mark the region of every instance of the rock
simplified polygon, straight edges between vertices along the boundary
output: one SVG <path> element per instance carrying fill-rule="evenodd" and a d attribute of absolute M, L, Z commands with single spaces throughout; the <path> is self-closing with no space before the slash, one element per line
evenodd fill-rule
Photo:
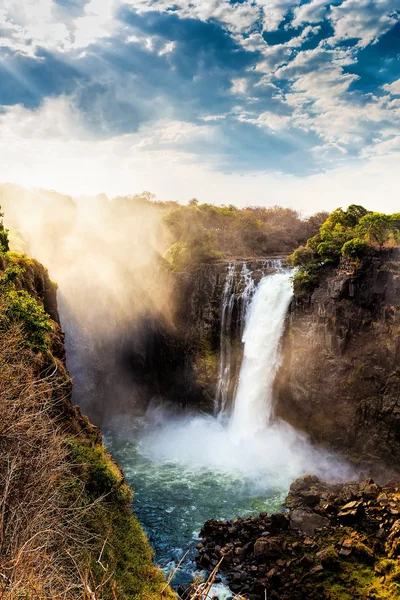
<path fill-rule="evenodd" d="M 386 545 L 386 549 L 390 558 L 400 555 L 400 520 L 396 520 L 392 526 L 388 537 Z"/>
<path fill-rule="evenodd" d="M 283 551 L 283 542 L 281 538 L 277 537 L 272 537 L 268 538 L 260 538 L 255 542 L 254 547 L 254 554 L 257 556 L 261 556 L 271 558 L 278 557 L 282 555 Z"/>
<path fill-rule="evenodd" d="M 305 568 L 309 567 L 314 564 L 314 560 L 313 559 L 310 555 L 306 554 L 304 554 L 302 558 L 299 561 L 299 565 Z"/>
<path fill-rule="evenodd" d="M 313 440 L 355 458 L 359 464 L 369 464 L 379 459 L 391 469 L 400 464 L 400 448 L 398 400 L 400 396 L 399 357 L 400 295 L 400 248 L 375 253 L 364 268 L 353 274 L 342 275 L 340 267 L 326 266 L 320 270 L 321 275 L 319 284 L 314 291 L 302 297 L 296 295 L 290 307 L 290 324 L 282 342 L 282 362 L 275 382 L 277 415 L 297 428 L 309 434 Z"/>
<path fill-rule="evenodd" d="M 362 501 L 352 501 L 342 507 L 342 508 L 338 514 L 338 519 L 346 523 L 351 523 L 362 519 L 364 515 L 364 510 Z"/>
<path fill-rule="evenodd" d="M 299 530 L 305 534 L 311 536 L 313 536 L 316 530 L 329 526 L 329 519 L 315 513 L 299 509 L 292 510 L 290 517 L 290 528 L 293 530 Z"/>
<path fill-rule="evenodd" d="M 316 557 L 324 568 L 330 571 L 338 571 L 340 568 L 340 563 L 338 554 L 332 545 L 323 550 L 316 553 Z"/>

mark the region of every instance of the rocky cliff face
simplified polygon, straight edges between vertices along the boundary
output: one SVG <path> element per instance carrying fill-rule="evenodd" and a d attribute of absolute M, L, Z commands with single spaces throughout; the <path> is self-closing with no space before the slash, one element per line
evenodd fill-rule
<path fill-rule="evenodd" d="M 130 331 L 122 343 L 119 362 L 137 394 L 136 405 L 143 408 L 158 400 L 169 401 L 176 407 L 213 411 L 219 376 L 223 301 L 229 264 L 222 263 L 202 264 L 189 272 L 171 274 L 174 280 L 174 294 L 176 310 L 173 324 L 158 320 L 153 317 L 143 320 Z M 240 366 L 242 349 L 241 336 L 243 321 L 241 295 L 246 285 L 244 270 L 252 273 L 251 277 L 258 282 L 264 273 L 274 270 L 272 263 L 265 260 L 251 261 L 234 261 L 232 283 L 229 292 L 231 311 L 225 327 L 225 338 L 230 342 L 231 358 L 231 386 L 232 388 Z"/>
<path fill-rule="evenodd" d="M 400 454 L 400 250 L 394 249 L 376 254 L 364 268 L 355 274 L 342 269 L 326 268 L 319 285 L 311 295 L 293 300 L 288 321 L 288 327 L 283 343 L 283 362 L 276 382 L 277 414 L 310 435 L 313 440 L 340 451 L 363 463 L 383 462 L 389 465 L 397 464 Z"/>

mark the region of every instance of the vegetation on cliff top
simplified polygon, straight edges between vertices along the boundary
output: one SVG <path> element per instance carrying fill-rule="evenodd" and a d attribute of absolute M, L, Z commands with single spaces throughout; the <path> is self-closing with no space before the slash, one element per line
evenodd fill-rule
<path fill-rule="evenodd" d="M 154 566 L 152 551 L 143 530 L 131 511 L 132 492 L 126 484 L 122 473 L 103 447 L 99 433 L 70 402 L 71 382 L 63 361 L 63 337 L 59 325 L 45 312 L 43 298 L 53 287 L 44 268 L 36 261 L 9 252 L 7 233 L 0 218 L 0 537 L 0 595 L 3 600 L 29 599 L 34 600 L 111 600 L 174 599 L 174 595 L 166 583 L 162 571 Z"/>
<path fill-rule="evenodd" d="M 320 227 L 318 233 L 307 240 L 306 244 L 299 247 L 291 256 L 291 264 L 299 269 L 294 278 L 295 292 L 301 295 L 312 291 L 318 281 L 321 267 L 327 264 L 337 265 L 342 261 L 354 271 L 361 267 L 365 259 L 372 251 L 377 249 L 381 250 L 385 247 L 394 247 L 400 245 L 400 213 L 389 215 L 382 213 L 372 212 L 359 205 L 350 205 L 346 211 L 339 208 L 332 212 Z"/>
<path fill-rule="evenodd" d="M 327 217 L 327 213 L 318 213 L 304 220 L 295 210 L 275 206 L 271 208 L 251 207 L 240 209 L 235 206 L 216 206 L 209 204 L 201 204 L 194 198 L 187 206 L 176 205 L 165 214 L 163 220 L 171 232 L 174 240 L 166 254 L 166 258 L 174 270 L 180 270 L 193 264 L 234 256 L 260 256 L 277 253 L 287 253 L 316 233 L 319 227 Z"/>

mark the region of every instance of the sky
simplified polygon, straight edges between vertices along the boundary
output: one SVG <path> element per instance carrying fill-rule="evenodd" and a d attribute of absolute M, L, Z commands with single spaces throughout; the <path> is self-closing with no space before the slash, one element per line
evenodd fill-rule
<path fill-rule="evenodd" d="M 400 0 L 311 0 L 296 2 L 287 0 L 0 0 L 0 182 L 12 182 L 78 195 L 105 193 L 111 196 L 151 190 L 158 198 L 186 201 L 195 196 L 202 202 L 293 206 L 307 213 L 357 202 L 371 209 L 393 212 L 400 208 Z"/>

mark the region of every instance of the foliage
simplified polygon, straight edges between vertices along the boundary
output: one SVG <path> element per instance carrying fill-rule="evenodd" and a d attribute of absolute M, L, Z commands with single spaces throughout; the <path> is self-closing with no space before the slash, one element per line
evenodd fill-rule
<path fill-rule="evenodd" d="M 171 266 L 174 271 L 179 271 L 185 268 L 187 264 L 188 260 L 188 252 L 186 244 L 182 242 L 176 242 L 170 246 L 165 254 L 165 258 Z"/>
<path fill-rule="evenodd" d="M 307 246 L 301 246 L 294 251 L 290 258 L 291 264 L 296 267 L 307 265 L 314 261 L 314 254 L 311 248 Z"/>
<path fill-rule="evenodd" d="M 187 206 L 176 205 L 166 212 L 162 220 L 172 234 L 172 243 L 166 254 L 166 258 L 174 269 L 178 270 L 200 262 L 207 262 L 216 258 L 239 256 L 264 256 L 272 253 L 284 253 L 293 250 L 299 243 L 305 243 L 308 238 L 316 233 L 319 227 L 327 217 L 327 213 L 318 213 L 307 219 L 303 219 L 295 210 L 275 206 L 271 208 L 251 207 L 240 209 L 232 205 L 224 206 L 216 206 L 209 204 L 200 204 L 197 199 L 192 199 Z"/>
<path fill-rule="evenodd" d="M 0 323 L 3 329 L 7 329 L 16 324 L 21 326 L 25 332 L 23 345 L 31 349 L 36 352 L 44 352 L 48 349 L 49 343 L 48 333 L 52 330 L 50 316 L 46 313 L 42 304 L 33 296 L 25 290 L 16 289 L 19 278 L 23 275 L 24 270 L 16 264 L 12 262 L 6 267 L 2 276 L 0 276 L 0 300 L 1 306 L 0 319 Z"/>
<path fill-rule="evenodd" d="M 340 208 L 333 211 L 321 225 L 317 234 L 308 239 L 305 246 L 301 246 L 291 254 L 291 263 L 300 269 L 294 277 L 295 291 L 299 294 L 311 292 L 318 281 L 319 270 L 323 265 L 330 264 L 337 265 L 344 258 L 349 259 L 354 270 L 360 267 L 369 253 L 371 246 L 378 245 L 381 250 L 385 244 L 392 246 L 400 244 L 400 214 L 387 215 L 382 213 L 371 212 L 359 205 L 350 205 L 346 211 Z"/>
<path fill-rule="evenodd" d="M 1 211 L 1 207 L 0 210 L 0 253 L 4 253 L 8 251 L 9 250 L 9 246 L 8 231 L 9 230 L 5 229 L 3 219 L 4 215 Z"/>
<path fill-rule="evenodd" d="M 17 290 L 15 286 L 15 280 L 20 273 L 20 269 L 14 265 L 6 269 L 5 273 L 0 279 L 0 300 L 2 304 L 2 312 L 0 317 L 0 321 L 3 327 L 8 328 L 14 324 L 20 324 L 25 332 L 24 341 L 24 346 L 31 349 L 36 352 L 45 352 L 48 348 L 49 343 L 48 332 L 52 330 L 52 327 L 49 315 L 45 311 L 43 307 L 34 297 L 24 290 Z"/>
<path fill-rule="evenodd" d="M 393 227 L 392 216 L 381 213 L 373 212 L 368 214 L 367 214 L 361 218 L 357 226 L 357 233 L 360 237 L 364 237 L 371 243 L 376 243 L 382 248 L 388 239 Z"/>
<path fill-rule="evenodd" d="M 358 238 L 353 238 L 344 244 L 342 248 L 342 256 L 351 259 L 351 260 L 362 259 L 367 255 L 368 251 L 368 245 L 365 241 Z"/>
<path fill-rule="evenodd" d="M 69 457 L 79 479 L 84 482 L 84 494 L 89 505 L 95 503 L 94 509 L 86 516 L 86 527 L 98 537 L 106 540 L 102 550 L 102 563 L 113 567 L 113 588 L 104 591 L 101 597 L 105 600 L 117 597 L 122 600 L 140 600 L 146 597 L 150 600 L 157 600 L 162 597 L 168 600 L 172 600 L 176 597 L 166 585 L 162 571 L 153 565 L 153 554 L 147 539 L 139 523 L 130 511 L 129 504 L 132 499 L 132 492 L 125 482 L 121 471 L 102 446 L 87 439 L 73 439 L 68 440 Z M 93 560 L 91 570 L 97 580 L 101 577 L 102 569 L 97 560 Z M 160 592 L 165 589 L 163 596 Z"/>

